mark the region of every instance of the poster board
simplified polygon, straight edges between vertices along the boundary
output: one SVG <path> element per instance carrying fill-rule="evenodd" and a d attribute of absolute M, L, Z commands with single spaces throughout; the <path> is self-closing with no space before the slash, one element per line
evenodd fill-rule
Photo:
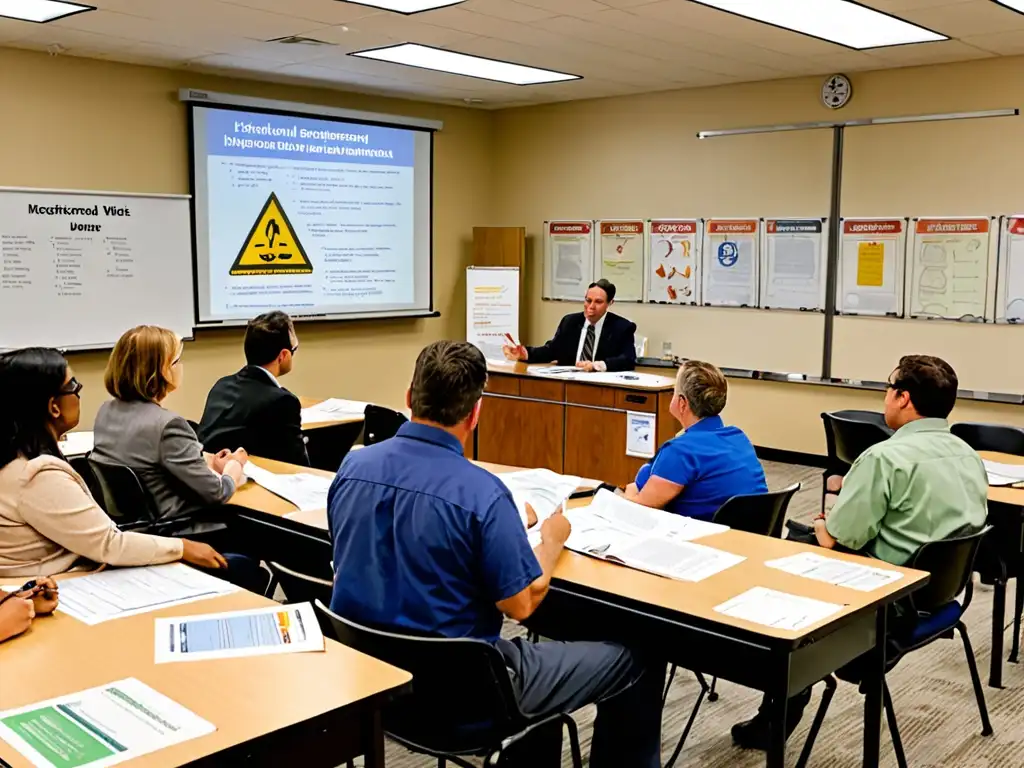
<path fill-rule="evenodd" d="M 813 311 L 823 310 L 825 301 L 825 258 L 828 234 L 826 218 L 788 218 L 784 219 L 767 219 L 762 233 L 760 306 L 767 309 L 779 309 Z"/>
<path fill-rule="evenodd" d="M 125 330 L 142 323 L 167 327 L 183 338 L 192 338 L 194 322 L 192 234 L 188 196 L 85 191 L 8 188 L 0 190 L 0 349 L 41 346 L 73 350 L 111 348 Z"/>
<path fill-rule="evenodd" d="M 910 318 L 982 321 L 991 318 L 989 280 L 994 271 L 995 243 L 992 235 L 994 221 L 992 217 L 979 216 L 975 217 L 936 217 L 916 218 L 912 220 L 912 246 L 910 250 L 907 304 Z"/>
<path fill-rule="evenodd" d="M 706 221 L 702 247 L 701 300 L 705 306 L 757 307 L 758 301 L 759 267 L 759 239 L 760 219 L 710 219 Z"/>
<path fill-rule="evenodd" d="M 595 280 L 605 278 L 616 286 L 615 300 L 619 302 L 642 302 L 645 295 L 646 256 L 645 220 L 638 218 L 602 220 L 597 222 L 597 256 L 595 262 Z"/>
<path fill-rule="evenodd" d="M 904 270 L 906 255 L 908 222 L 906 218 L 893 217 L 884 219 L 862 218 L 845 218 L 841 220 L 839 267 L 837 279 L 836 309 L 839 314 L 902 317 L 904 297 Z"/>
<path fill-rule="evenodd" d="M 1014 324 L 1024 322 L 1024 214 L 1001 217 L 1000 224 L 997 289 L 995 308 L 995 318 L 997 322 Z"/>
<path fill-rule="evenodd" d="M 647 302 L 686 305 L 697 305 L 700 301 L 700 271 L 703 221 L 699 219 L 656 219 L 648 221 L 648 239 Z"/>
<path fill-rule="evenodd" d="M 594 270 L 594 222 L 590 220 L 563 221 L 545 221 L 545 261 L 543 298 L 554 299 L 580 300 L 593 280 Z"/>
<path fill-rule="evenodd" d="M 516 267 L 469 267 L 466 271 L 467 299 L 466 330 L 467 340 L 479 348 L 488 360 L 505 362 L 501 346 L 508 343 L 505 334 L 511 335 L 514 340 L 519 341 L 520 295 L 520 269 Z"/>

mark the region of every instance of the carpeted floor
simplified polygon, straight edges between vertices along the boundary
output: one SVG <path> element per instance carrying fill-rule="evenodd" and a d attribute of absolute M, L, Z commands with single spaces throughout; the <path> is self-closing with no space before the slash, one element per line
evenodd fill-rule
<path fill-rule="evenodd" d="M 957 639 L 938 642 L 909 656 L 887 677 L 910 768 L 1014 768 L 1024 766 L 1024 665 L 1005 664 L 1003 690 L 984 689 L 995 735 L 984 738 L 961 642 Z M 754 714 L 761 694 L 726 682 L 719 682 L 720 699 L 713 703 L 705 701 L 677 765 L 707 768 L 751 768 L 764 765 L 764 753 L 741 751 L 731 745 L 729 726 Z M 809 764 L 818 768 L 855 768 L 861 765 L 863 700 L 854 687 L 840 682 Z M 820 503 L 821 473 L 819 469 L 764 462 L 772 490 L 800 481 L 804 486 L 789 509 L 792 519 L 807 520 L 817 513 Z M 692 674 L 680 670 L 671 689 L 663 718 L 663 760 L 669 757 L 693 706 L 698 686 Z M 978 584 L 966 621 L 984 683 L 988 681 L 992 589 Z M 436 762 L 390 744 L 386 763 L 389 768 L 433 768 Z M 801 726 L 789 741 L 787 764 L 795 764 L 823 686 L 819 685 Z M 595 709 L 588 707 L 576 713 L 586 763 Z M 883 725 L 881 766 L 896 766 L 887 730 Z M 572 766 L 566 749 L 562 766 Z M 1005 643 L 1009 649 L 1011 634 L 1008 628 Z"/>

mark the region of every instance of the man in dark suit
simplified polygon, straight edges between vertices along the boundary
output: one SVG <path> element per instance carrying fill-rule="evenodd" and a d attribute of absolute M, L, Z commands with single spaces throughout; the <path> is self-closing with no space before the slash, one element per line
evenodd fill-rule
<path fill-rule="evenodd" d="M 587 372 L 622 371 L 633 370 L 636 364 L 635 341 L 636 324 L 607 310 L 614 300 L 616 289 L 609 281 L 602 279 L 591 284 L 586 292 L 584 311 L 564 316 L 551 340 L 540 347 L 506 346 L 502 349 L 507 359 L 532 363 L 557 363 L 561 365 L 573 365 Z"/>
<path fill-rule="evenodd" d="M 221 449 L 242 446 L 252 455 L 308 466 L 309 461 L 301 428 L 301 406 L 298 398 L 279 384 L 278 379 L 292 370 L 293 360 L 298 344 L 292 321 L 285 312 L 273 311 L 259 316 L 248 323 L 244 341 L 244 349 L 247 365 L 235 374 L 220 379 L 210 391 L 199 428 L 199 437 L 207 451 L 215 453 Z"/>

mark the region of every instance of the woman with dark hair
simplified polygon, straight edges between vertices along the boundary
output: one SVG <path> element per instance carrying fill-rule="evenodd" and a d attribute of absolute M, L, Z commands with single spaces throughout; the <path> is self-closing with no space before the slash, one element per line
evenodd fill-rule
<path fill-rule="evenodd" d="M 63 356 L 56 349 L 28 348 L 0 355 L 0 578 L 32 577 L 69 571 L 82 560 L 119 566 L 135 566 L 184 561 L 206 569 L 227 568 L 227 561 L 209 545 L 188 540 L 121 531 L 94 500 L 81 476 L 62 457 L 58 440 L 79 423 L 81 387 Z"/>

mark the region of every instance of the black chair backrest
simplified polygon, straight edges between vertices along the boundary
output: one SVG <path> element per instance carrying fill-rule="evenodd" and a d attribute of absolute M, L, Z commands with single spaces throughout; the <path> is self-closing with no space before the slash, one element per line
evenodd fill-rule
<path fill-rule="evenodd" d="M 297 525 L 284 520 L 267 519 L 257 514 L 250 515 L 241 509 L 231 520 L 230 526 L 240 548 L 246 553 L 267 561 L 273 560 L 278 564 L 307 576 L 331 582 L 333 578 L 332 563 L 333 553 L 327 532 L 306 533 Z"/>
<path fill-rule="evenodd" d="M 329 605 L 332 597 L 333 585 L 331 581 L 310 576 L 272 561 L 266 563 L 284 593 L 286 602 L 290 604 L 308 602 L 312 604 L 318 601 L 325 605 Z M 322 630 L 328 636 L 333 636 L 333 628 L 328 619 L 322 612 L 317 611 L 317 618 Z"/>
<path fill-rule="evenodd" d="M 760 494 L 740 495 L 729 498 L 716 512 L 713 518 L 713 522 L 726 525 L 734 529 L 752 533 L 781 538 L 786 511 L 792 498 L 801 488 L 801 483 L 796 483 L 779 491 Z"/>
<path fill-rule="evenodd" d="M 102 498 L 102 505 L 107 513 L 122 530 L 133 530 L 153 526 L 158 521 L 158 515 L 150 495 L 143 487 L 133 470 L 127 466 L 103 463 L 89 457 L 88 462 L 93 478 Z"/>
<path fill-rule="evenodd" d="M 821 417 L 825 425 L 826 441 L 830 459 L 835 459 L 846 465 L 851 465 L 868 448 L 889 438 L 893 433 L 885 424 L 883 415 L 867 411 L 845 411 L 847 412 L 822 413 Z M 871 416 L 870 420 L 865 417 L 851 417 L 843 414 L 867 414 Z M 880 421 L 877 417 L 882 417 Z"/>
<path fill-rule="evenodd" d="M 906 566 L 928 572 L 932 576 L 926 585 L 909 596 L 910 605 L 917 611 L 927 613 L 939 608 L 953 600 L 966 589 L 972 577 L 975 559 L 983 538 L 992 530 L 992 526 L 986 526 L 979 531 L 969 534 L 957 535 L 922 546 Z"/>
<path fill-rule="evenodd" d="M 485 731 L 501 738 L 519 730 L 526 719 L 519 710 L 504 659 L 494 644 L 474 639 L 453 639 L 417 636 L 370 628 L 337 615 L 318 600 L 315 607 L 329 617 L 335 638 L 343 644 L 405 670 L 413 674 L 413 693 L 395 701 L 385 712 L 384 728 L 398 737 L 440 751 L 452 751 L 465 748 L 464 741 L 453 731 L 462 724 L 487 724 Z"/>
<path fill-rule="evenodd" d="M 1024 429 L 1005 425 L 970 422 L 961 422 L 951 425 L 950 429 L 953 434 L 960 438 L 977 451 L 991 451 L 1024 456 Z"/>
<path fill-rule="evenodd" d="M 393 437 L 401 426 L 409 420 L 403 414 L 385 407 L 372 404 L 368 404 L 364 411 L 364 445 L 368 446 Z"/>

